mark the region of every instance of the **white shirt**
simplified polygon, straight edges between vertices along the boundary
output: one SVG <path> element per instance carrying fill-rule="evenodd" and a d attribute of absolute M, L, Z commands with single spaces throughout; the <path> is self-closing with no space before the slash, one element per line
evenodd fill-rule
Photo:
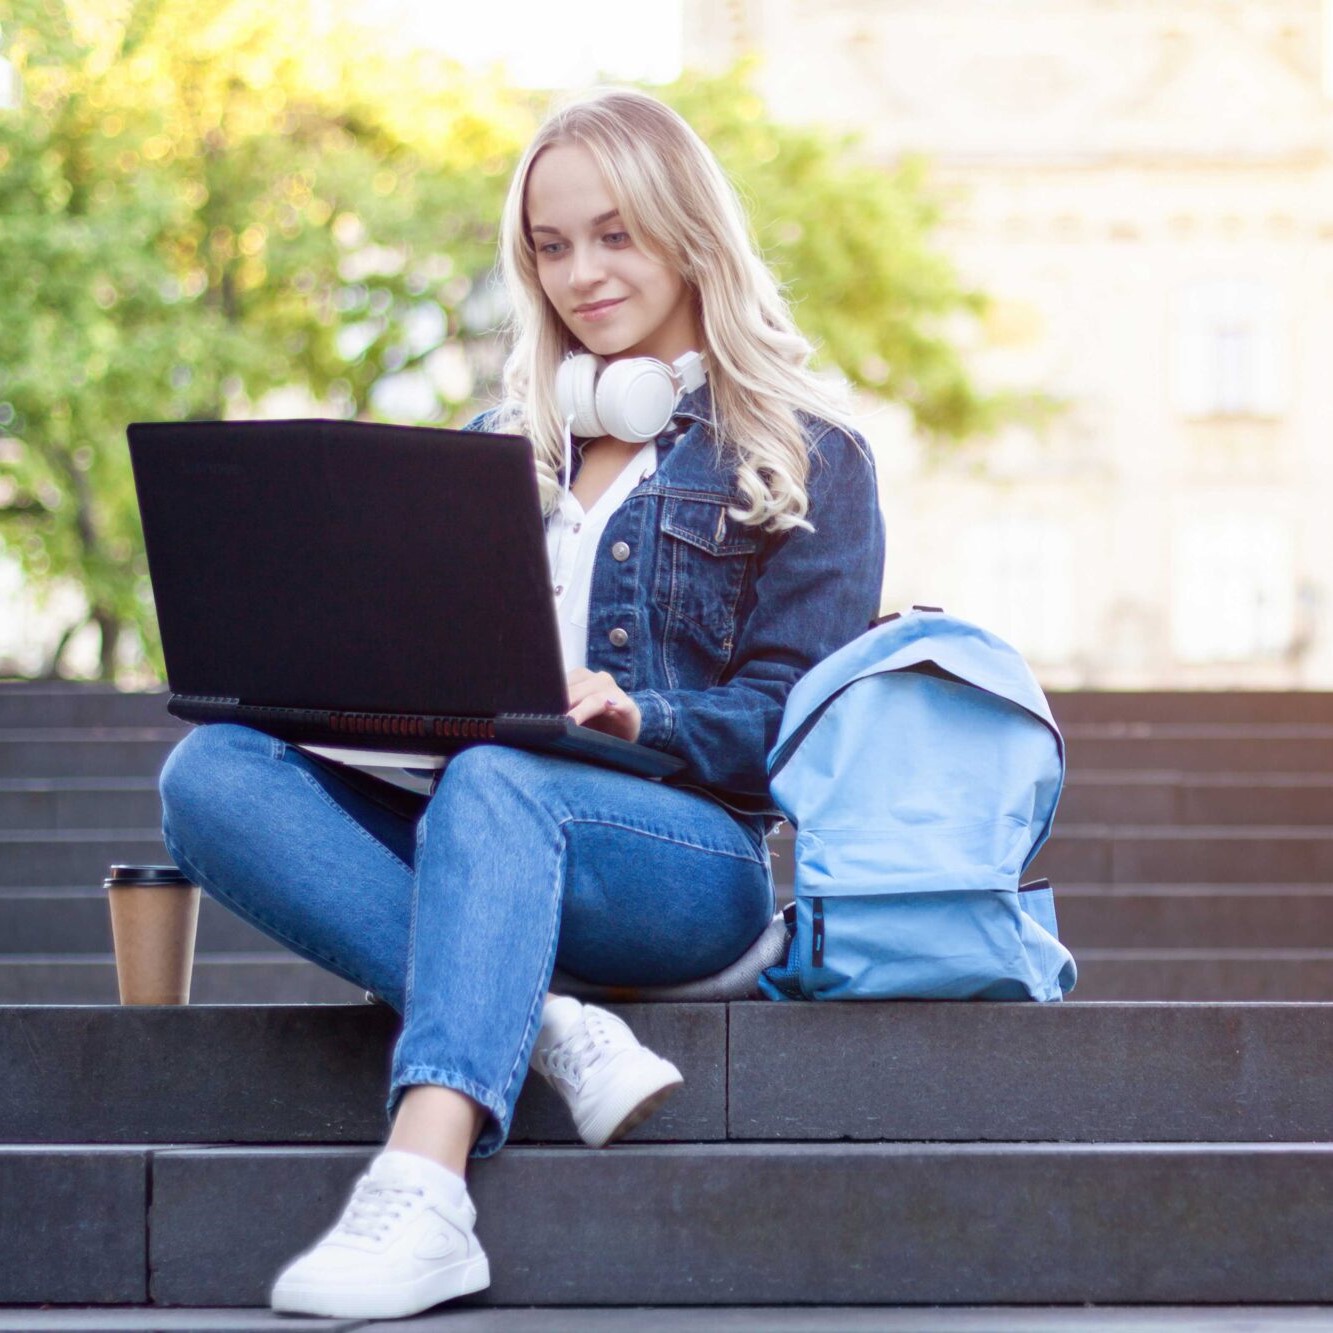
<path fill-rule="evenodd" d="M 609 519 L 636 486 L 655 472 L 657 457 L 655 441 L 647 441 L 587 511 L 571 492 L 565 492 L 547 524 L 547 545 L 565 673 L 587 665 L 587 637 L 592 574 L 596 552 Z"/>

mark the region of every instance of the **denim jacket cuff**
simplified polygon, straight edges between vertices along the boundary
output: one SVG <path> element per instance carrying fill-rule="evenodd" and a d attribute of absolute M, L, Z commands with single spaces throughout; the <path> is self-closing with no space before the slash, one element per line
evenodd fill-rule
<path fill-rule="evenodd" d="M 674 715 L 670 703 L 656 690 L 633 691 L 629 696 L 639 709 L 641 719 L 638 743 L 660 750 L 666 750 L 674 734 Z"/>

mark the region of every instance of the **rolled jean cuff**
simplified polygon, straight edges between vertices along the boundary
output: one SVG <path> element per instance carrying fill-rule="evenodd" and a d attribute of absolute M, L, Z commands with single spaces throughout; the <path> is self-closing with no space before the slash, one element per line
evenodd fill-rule
<path fill-rule="evenodd" d="M 471 1151 L 471 1156 L 478 1159 L 491 1156 L 503 1148 L 510 1128 L 512 1111 L 503 1098 L 498 1097 L 493 1091 L 454 1071 L 427 1066 L 411 1066 L 393 1077 L 386 1109 L 391 1120 L 403 1095 L 410 1087 L 424 1085 L 448 1088 L 466 1096 L 481 1106 L 489 1114 Z"/>

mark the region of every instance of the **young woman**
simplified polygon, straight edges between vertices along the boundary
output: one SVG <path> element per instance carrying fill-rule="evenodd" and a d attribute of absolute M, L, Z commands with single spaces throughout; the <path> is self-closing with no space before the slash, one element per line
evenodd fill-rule
<path fill-rule="evenodd" d="M 752 244 L 734 193 L 706 147 L 675 113 L 640 92 L 608 90 L 552 114 L 518 165 L 503 218 L 501 259 L 514 309 L 515 340 L 505 373 L 506 401 L 480 424 L 531 439 L 542 492 L 573 720 L 682 758 L 682 778 L 665 784 L 546 755 L 481 745 L 453 757 L 418 819 L 390 813 L 302 750 L 241 726 L 199 727 L 172 754 L 162 776 L 166 842 L 179 865 L 217 899 L 296 951 L 381 996 L 404 1017 L 391 1072 L 391 1133 L 334 1228 L 277 1278 L 274 1308 L 328 1316 L 399 1317 L 486 1286 L 490 1277 L 463 1177 L 469 1159 L 501 1148 L 530 1062 L 564 1096 L 587 1143 L 609 1142 L 653 1109 L 680 1077 L 608 1013 L 546 994 L 553 968 L 596 983 L 667 984 L 712 974 L 738 958 L 771 920 L 773 893 L 764 839 L 773 812 L 764 767 L 790 687 L 809 667 L 863 630 L 878 608 L 884 542 L 870 455 L 806 365 L 809 351 Z"/>

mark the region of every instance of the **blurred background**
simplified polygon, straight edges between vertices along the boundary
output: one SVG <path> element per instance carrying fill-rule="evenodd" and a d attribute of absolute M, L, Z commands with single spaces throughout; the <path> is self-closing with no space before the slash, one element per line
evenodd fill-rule
<path fill-rule="evenodd" d="M 876 447 L 889 534 L 884 605 L 941 604 L 1012 639 L 1049 687 L 1333 688 L 1333 0 L 699 0 L 463 6 L 418 0 L 8 0 L 0 6 L 0 676 L 157 679 L 160 660 L 123 436 L 129 420 L 326 414 L 454 424 L 496 394 L 506 306 L 491 277 L 496 222 L 510 167 L 553 94 L 605 80 L 643 83 L 680 108 L 715 150 L 745 195 L 761 247 L 784 281 L 825 368 L 857 386 L 859 425 Z"/>

